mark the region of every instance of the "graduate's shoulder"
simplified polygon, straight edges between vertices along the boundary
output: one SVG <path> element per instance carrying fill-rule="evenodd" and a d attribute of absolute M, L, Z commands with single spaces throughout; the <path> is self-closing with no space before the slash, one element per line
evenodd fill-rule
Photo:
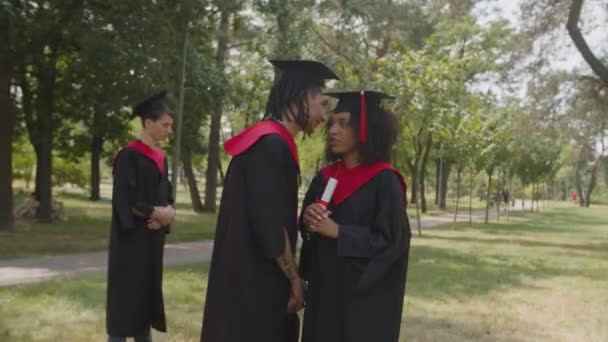
<path fill-rule="evenodd" d="M 400 189 L 401 185 L 400 175 L 392 170 L 386 169 L 381 171 L 374 177 L 378 181 L 379 186 L 384 187 L 389 187 L 391 188 Z"/>
<path fill-rule="evenodd" d="M 114 160 L 114 163 L 131 161 L 135 157 L 137 156 L 139 152 L 135 149 L 133 147 L 125 146 L 124 145 L 117 153 Z"/>
<path fill-rule="evenodd" d="M 285 139 L 285 138 L 278 134 L 268 134 L 259 138 L 257 142 L 253 145 L 251 149 L 260 152 L 272 154 L 276 156 L 284 154 L 289 152 L 288 142 Z"/>

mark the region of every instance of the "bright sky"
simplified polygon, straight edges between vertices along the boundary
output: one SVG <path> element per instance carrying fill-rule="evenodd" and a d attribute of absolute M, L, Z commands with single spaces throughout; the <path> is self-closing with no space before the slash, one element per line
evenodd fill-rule
<path fill-rule="evenodd" d="M 584 4 L 581 16 L 580 26 L 584 28 L 583 32 L 585 39 L 596 56 L 604 56 L 608 55 L 608 3 L 604 0 L 587 0 Z M 562 69 L 571 70 L 575 68 L 580 68 L 586 73 L 592 72 L 572 42 L 565 28 L 567 17 L 563 18 L 563 29 L 557 41 L 553 44 L 555 47 L 555 59 L 552 60 L 551 66 L 556 69 Z M 520 5 L 523 0 L 486 0 L 481 7 L 486 10 L 495 8 L 501 12 L 498 16 L 509 19 L 515 28 L 519 25 L 520 15 Z M 490 15 L 486 16 L 490 21 L 497 16 L 488 11 Z"/>
<path fill-rule="evenodd" d="M 608 57 L 608 2 L 605 0 L 587 0 L 584 4 L 579 27 L 583 27 L 583 34 L 589 46 L 597 58 Z M 578 69 L 580 73 L 588 74 L 592 74 L 592 71 L 572 42 L 565 28 L 567 17 L 563 19 L 563 29 L 560 33 L 557 41 L 553 42 L 555 58 L 550 61 L 551 68 L 556 69 L 571 70 Z M 485 9 L 497 8 L 500 14 L 491 14 L 486 17 L 488 21 L 495 19 L 497 16 L 509 19 L 516 28 L 519 24 L 520 16 L 520 5 L 523 0 L 488 0 Z M 601 153 L 603 145 L 598 141 L 596 147 L 597 151 Z M 608 136 L 603 144 L 608 145 Z M 525 87 L 521 87 L 522 91 L 525 95 Z M 494 88 L 491 84 L 489 88 Z M 491 9 L 488 13 L 492 13 Z"/>

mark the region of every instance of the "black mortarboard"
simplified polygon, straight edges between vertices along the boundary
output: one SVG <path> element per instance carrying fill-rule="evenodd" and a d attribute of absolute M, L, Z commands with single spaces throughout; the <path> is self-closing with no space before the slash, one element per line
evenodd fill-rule
<path fill-rule="evenodd" d="M 157 115 L 163 113 L 168 113 L 173 114 L 174 112 L 169 105 L 169 101 L 167 98 L 167 91 L 163 90 L 149 97 L 134 107 L 132 115 L 133 117 L 138 116 L 143 119 L 155 117 Z"/>
<path fill-rule="evenodd" d="M 339 80 L 338 76 L 328 67 L 322 63 L 309 60 L 268 60 L 271 64 L 281 71 L 282 75 L 293 75 L 304 76 L 310 78 L 314 78 L 319 80 L 332 79 Z"/>
<path fill-rule="evenodd" d="M 394 99 L 394 97 L 390 95 L 377 91 L 369 90 L 361 90 L 359 91 L 334 91 L 326 92 L 325 95 L 333 97 L 339 100 L 333 111 L 335 113 L 341 112 L 360 113 L 360 139 L 363 143 L 367 141 L 367 110 L 375 111 L 379 108 L 383 99 Z"/>

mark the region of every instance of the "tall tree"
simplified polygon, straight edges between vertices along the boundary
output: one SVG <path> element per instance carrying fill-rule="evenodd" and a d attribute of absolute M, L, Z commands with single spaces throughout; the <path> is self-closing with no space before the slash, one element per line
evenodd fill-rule
<path fill-rule="evenodd" d="M 38 217 L 41 222 L 51 222 L 51 214 L 52 182 L 51 183 L 52 163 L 53 135 L 56 117 L 55 109 L 57 97 L 55 84 L 60 76 L 59 73 L 65 70 L 65 64 L 61 63 L 65 58 L 65 52 L 71 47 L 67 39 L 67 28 L 81 15 L 84 1 L 75 0 L 70 2 L 61 4 L 37 4 L 29 3 L 21 9 L 24 16 L 15 34 L 19 39 L 30 43 L 23 46 L 17 46 L 16 50 L 21 58 L 12 60 L 19 63 L 17 67 L 19 84 L 24 93 L 23 108 L 30 138 L 37 156 L 36 193 L 40 201 Z M 29 104 L 25 105 L 25 92 L 30 92 Z"/>
<path fill-rule="evenodd" d="M 573 0 L 570 6 L 566 27 L 570 36 L 576 47 L 591 69 L 604 84 L 608 88 L 608 67 L 602 63 L 602 62 L 593 52 L 586 41 L 579 27 L 579 23 L 584 1 L 582 0 Z"/>
<path fill-rule="evenodd" d="M 214 98 L 211 113 L 211 120 L 209 130 L 208 154 L 206 176 L 205 197 L 203 206 L 205 211 L 211 212 L 215 212 L 217 208 L 217 196 L 218 174 L 220 158 L 220 136 L 221 124 L 225 95 L 225 91 L 222 91 Z M 240 10 L 243 4 L 241 0 L 235 1 L 218 1 L 220 16 L 218 27 L 216 31 L 217 41 L 217 47 L 214 62 L 216 66 L 217 77 L 222 80 L 225 80 L 225 72 L 232 32 L 230 24 L 232 15 Z"/>
<path fill-rule="evenodd" d="M 0 231 L 12 229 L 14 222 L 13 212 L 12 165 L 12 143 L 15 120 L 15 112 L 12 104 L 10 88 L 11 88 L 13 74 L 12 65 L 12 53 L 11 29 L 12 21 L 15 16 L 12 12 L 15 8 L 12 8 L 10 3 L 3 2 L 0 6 L 0 35 L 1 39 L 4 43 L 0 47 L 0 111 L 4 113 L 5 117 L 5 122 L 1 125 L 0 132 L 0 159 L 4 161 L 0 166 Z"/>
<path fill-rule="evenodd" d="M 57 46 L 61 41 L 65 27 L 78 15 L 82 7 L 84 0 L 75 0 L 61 4 L 51 4 L 34 1 L 26 2 L 0 2 L 0 8 L 1 30 L 4 40 L 3 46 L 0 50 L 0 58 L 2 62 L 0 73 L 0 107 L 0 111 L 7 114 L 8 124 L 2 129 L 7 131 L 2 136 L 0 152 L 7 165 L 0 168 L 0 195 L 2 199 L 0 213 L 0 229 L 9 228 L 13 225 L 12 210 L 12 172 L 9 172 L 12 164 L 11 147 L 15 117 L 15 110 L 14 98 L 10 96 L 10 85 L 17 83 L 18 73 L 24 74 L 24 62 L 37 57 L 38 61 L 46 58 L 47 68 L 38 74 L 44 80 L 40 84 L 40 89 L 46 89 L 45 93 L 41 94 L 40 101 L 52 105 L 53 100 L 52 87 L 48 85 L 55 78 L 54 66 L 49 67 L 48 63 L 57 59 L 57 52 L 50 46 Z M 50 176 L 51 168 L 50 145 L 38 149 L 42 150 L 38 164 L 46 173 L 39 181 L 46 187 L 39 192 L 42 197 L 40 211 L 42 219 L 47 222 L 50 218 L 51 185 Z M 52 120 L 48 116 L 39 123 L 47 130 L 41 137 L 41 140 L 48 142 L 51 134 Z M 52 110 L 52 106 L 43 108 L 47 115 Z"/>

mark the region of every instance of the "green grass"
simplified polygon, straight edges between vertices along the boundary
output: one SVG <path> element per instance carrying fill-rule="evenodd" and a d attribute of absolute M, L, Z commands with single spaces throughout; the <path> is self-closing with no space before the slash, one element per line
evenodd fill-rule
<path fill-rule="evenodd" d="M 453 214 L 455 209 L 456 200 L 453 198 L 448 198 L 446 202 L 446 210 L 440 210 L 434 202 L 434 196 L 427 195 L 427 213 L 421 213 L 421 217 L 429 217 L 447 215 Z M 465 197 L 461 197 L 458 205 L 460 214 L 465 214 L 469 212 L 469 197 L 467 196 Z M 474 197 L 472 202 L 471 207 L 474 212 L 476 211 L 485 210 L 486 202 L 480 200 L 476 197 Z M 411 208 L 409 212 L 410 217 L 415 217 L 415 205 L 411 204 L 408 206 Z M 408 196 L 408 201 L 410 199 Z"/>
<path fill-rule="evenodd" d="M 608 207 L 585 209 L 573 207 L 546 210 L 540 213 L 514 212 L 506 223 L 504 218 L 501 223 L 447 226 L 425 230 L 422 237 L 413 237 L 404 314 L 402 322 L 402 341 L 608 341 Z M 100 341 L 104 339 L 104 322 L 105 278 L 88 276 L 69 280 L 55 281 L 34 285 L 0 288 L 0 341 Z M 156 341 L 197 341 L 199 337 L 206 282 L 206 264 L 186 267 L 169 268 L 166 273 L 164 285 L 170 334 L 155 334 Z"/>
<path fill-rule="evenodd" d="M 0 288 L 0 341 L 102 341 L 107 338 L 105 334 L 105 278 L 101 276 L 90 276 L 66 281 L 53 281 L 36 285 L 7 288 Z M 155 340 L 175 341 L 194 340 L 200 333 L 206 284 L 207 264 L 166 269 L 164 277 L 165 306 L 170 332 L 170 339 L 161 339 L 165 336 L 155 336 Z"/>
<path fill-rule="evenodd" d="M 108 201 L 102 202 L 90 202 L 83 193 L 64 193 L 57 194 L 56 198 L 64 204 L 66 219 L 52 224 L 41 224 L 34 220 L 22 219 L 17 220 L 15 229 L 10 232 L 0 232 L 0 259 L 12 258 L 36 255 L 59 254 L 102 250 L 107 248 L 111 215 L 111 205 Z M 177 206 L 178 214 L 178 221 L 168 238 L 168 242 L 190 241 L 214 238 L 216 214 L 198 214 L 193 212 L 185 200 L 184 194 L 179 194 Z M 22 202 L 24 196 L 20 195 L 16 200 L 17 205 Z"/>
<path fill-rule="evenodd" d="M 502 341 L 602 341 L 608 340 L 608 290 L 608 207 L 590 209 L 571 208 L 548 210 L 539 214 L 516 212 L 507 222 L 489 224 L 457 225 L 455 229 L 447 228 L 426 230 L 421 238 L 415 238 L 409 277 L 404 336 L 406 341 L 465 341 L 469 340 Z"/>

